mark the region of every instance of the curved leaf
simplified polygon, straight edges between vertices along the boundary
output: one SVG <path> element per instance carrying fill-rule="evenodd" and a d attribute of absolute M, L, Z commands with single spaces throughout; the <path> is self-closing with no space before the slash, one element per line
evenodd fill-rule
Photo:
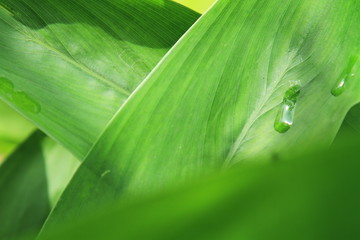
<path fill-rule="evenodd" d="M 360 104 L 358 104 L 351 108 L 351 109 L 346 116 L 346 117 L 340 129 L 336 139 L 335 138 L 335 142 L 338 141 L 343 141 L 345 137 L 356 134 L 356 135 L 360 136 Z"/>
<path fill-rule="evenodd" d="M 140 195 L 158 190 L 240 161 L 263 155 L 268 158 L 291 155 L 299 151 L 317 146 L 328 146 L 334 138 L 348 109 L 360 100 L 359 62 L 352 64 L 351 59 L 359 54 L 360 30 L 357 26 L 360 20 L 360 2 L 355 0 L 284 0 L 256 0 L 242 1 L 220 0 L 176 45 L 119 111 L 76 174 L 47 222 L 44 232 L 58 222 L 68 221 L 86 209 L 87 205 L 134 195 Z M 274 129 L 275 120 L 284 108 L 284 102 L 290 101 L 296 108 L 293 127 L 283 135 Z M 344 72 L 352 70 L 356 77 L 346 82 L 346 89 L 341 96 L 336 97 L 331 94 L 333 87 L 337 85 Z M 287 110 L 295 110 L 293 106 Z"/>
<path fill-rule="evenodd" d="M 64 149 L 39 131 L 37 131 L 8 158 L 0 168 L 0 239 L 8 239 L 26 233 L 30 233 L 36 235 L 50 212 L 51 208 L 55 203 L 66 186 L 80 162 Z"/>
<path fill-rule="evenodd" d="M 164 0 L 142 0 L 138 1 L 126 0 L 87 1 L 61 0 L 45 0 L 41 2 L 34 0 L 0 0 L 0 98 L 10 104 L 31 120 L 45 132 L 63 144 L 82 160 L 112 116 L 124 101 L 169 49 L 197 18 L 198 14 L 178 4 Z"/>
<path fill-rule="evenodd" d="M 359 139 L 351 138 L 329 151 L 329 150 L 283 159 L 275 164 L 260 166 L 252 164 L 243 164 L 230 171 L 226 171 L 219 176 L 212 176 L 199 182 L 192 183 L 183 187 L 148 198 L 127 203 L 121 201 L 109 206 L 95 209 L 83 216 L 79 216 L 59 227 L 46 237 L 47 240 L 78 239 L 96 240 L 101 239 L 107 240 L 124 239 L 171 240 L 190 240 L 194 239 L 221 240 L 248 239 L 254 240 L 283 239 L 301 240 L 308 239 L 324 240 L 335 239 L 359 239 L 360 235 L 358 224 L 360 220 L 360 209 L 359 174 L 360 164 L 358 160 L 359 150 Z"/>

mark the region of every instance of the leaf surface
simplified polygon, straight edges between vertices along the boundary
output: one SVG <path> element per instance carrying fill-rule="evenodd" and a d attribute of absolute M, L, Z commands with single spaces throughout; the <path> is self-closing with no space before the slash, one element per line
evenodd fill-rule
<path fill-rule="evenodd" d="M 87 1 L 59 0 L 45 0 L 41 2 L 34 0 L 0 0 L 0 98 L 14 107 L 48 134 L 64 145 L 78 157 L 83 158 L 113 115 L 125 100 L 170 48 L 197 18 L 198 14 L 174 2 L 163 0 L 140 1 L 126 0 Z"/>
<path fill-rule="evenodd" d="M 360 136 L 360 104 L 358 104 L 351 108 L 351 109 L 346 116 L 346 117 L 340 129 L 336 139 L 335 138 L 335 142 L 338 141 L 342 141 L 347 137 L 350 135 L 358 134 L 356 135 Z"/>
<path fill-rule="evenodd" d="M 100 239 L 108 240 L 119 239 L 190 240 L 195 239 L 222 240 L 245 239 L 259 240 L 276 239 L 293 240 L 314 239 L 320 240 L 339 239 L 358 239 L 360 235 L 358 224 L 360 220 L 359 209 L 360 211 L 359 176 L 360 162 L 358 161 L 359 149 L 359 138 L 350 138 L 332 149 L 279 160 L 276 164 L 261 165 L 250 163 L 240 165 L 229 171 L 225 171 L 219 176 L 212 176 L 190 184 L 149 198 L 133 201 L 129 204 L 121 201 L 115 204 L 92 210 L 83 216 L 79 216 L 59 227 L 44 239 L 48 240 L 77 239 L 95 240 Z"/>
<path fill-rule="evenodd" d="M 355 0 L 346 1 L 338 0 L 288 0 L 284 1 L 270 0 L 266 1 L 260 0 L 241 1 L 219 0 L 191 29 L 174 47 L 118 112 L 75 176 L 48 220 L 44 232 L 58 222 L 66 222 L 86 209 L 87 205 L 155 192 L 170 185 L 191 179 L 195 177 L 260 155 L 268 159 L 275 159 L 313 148 L 317 146 L 330 146 L 348 110 L 360 100 L 359 62 L 352 61 L 359 53 L 360 30 L 358 26 L 360 19 L 360 2 Z M 274 129 L 275 120 L 284 107 L 285 99 L 295 105 L 294 123 L 290 130 L 282 134 Z M 342 95 L 335 97 L 331 93 L 346 70 L 356 75 L 346 82 L 346 90 Z"/>
<path fill-rule="evenodd" d="M 50 212 L 51 208 L 55 203 L 66 186 L 77 168 L 80 162 L 64 149 L 39 131 L 37 131 L 9 157 L 0 168 L 0 239 L 9 239 L 18 235 L 30 233 L 36 235 Z"/>

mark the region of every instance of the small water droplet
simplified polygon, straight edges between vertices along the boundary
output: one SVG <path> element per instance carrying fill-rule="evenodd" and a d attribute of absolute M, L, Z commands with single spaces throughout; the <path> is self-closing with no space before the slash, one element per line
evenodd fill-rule
<path fill-rule="evenodd" d="M 17 92 L 14 96 L 14 102 L 16 102 L 18 106 L 19 106 L 23 109 L 32 113 L 38 113 L 42 110 L 41 109 L 40 105 L 31 98 L 26 94 L 23 92 Z"/>
<path fill-rule="evenodd" d="M 334 96 L 339 96 L 344 92 L 346 85 L 347 80 L 348 82 L 348 77 L 347 75 L 344 77 L 340 79 L 342 80 L 339 80 L 337 84 L 332 88 L 331 93 Z"/>
<path fill-rule="evenodd" d="M 286 92 L 283 98 L 284 99 L 290 100 L 291 101 L 296 102 L 297 99 L 300 94 L 301 86 L 302 85 L 298 82 L 295 83 L 297 84 L 293 84 Z"/>
<path fill-rule="evenodd" d="M 275 130 L 280 133 L 285 133 L 290 130 L 290 129 L 294 122 L 295 111 L 296 107 L 296 103 L 297 99 L 300 94 L 301 86 L 300 84 L 296 84 L 287 90 L 283 98 L 283 101 L 277 114 L 274 125 Z"/>
<path fill-rule="evenodd" d="M 332 89 L 331 92 L 332 95 L 336 97 L 340 96 L 345 90 L 350 79 L 351 78 L 356 76 L 352 72 L 354 68 L 354 67 L 358 60 L 358 56 L 352 56 L 347 67 L 346 68 L 343 72 L 340 78 Z"/>
<path fill-rule="evenodd" d="M 22 91 L 16 91 L 12 82 L 6 78 L 0 77 L 0 96 L 2 96 L 7 100 L 15 105 L 19 108 L 27 112 L 35 114 L 39 113 L 41 110 L 41 106 L 33 99 L 24 92 Z"/>
<path fill-rule="evenodd" d="M 296 105 L 295 103 L 289 100 L 284 100 L 277 115 L 274 126 L 276 131 L 278 131 L 280 133 L 285 133 L 290 129 L 294 122 L 294 118 Z"/>

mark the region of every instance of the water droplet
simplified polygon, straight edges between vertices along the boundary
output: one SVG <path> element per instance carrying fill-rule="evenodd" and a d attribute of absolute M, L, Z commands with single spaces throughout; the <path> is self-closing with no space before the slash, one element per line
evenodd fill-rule
<path fill-rule="evenodd" d="M 344 92 L 346 85 L 347 80 L 348 82 L 348 75 L 344 76 L 346 77 L 341 78 L 341 80 L 339 80 L 337 84 L 332 88 L 331 93 L 334 96 L 339 96 Z"/>
<path fill-rule="evenodd" d="M 336 97 L 340 96 L 345 91 L 348 81 L 349 83 L 350 78 L 355 77 L 355 74 L 352 73 L 354 67 L 358 60 L 358 56 L 352 56 L 347 67 L 346 68 L 343 72 L 340 78 L 332 89 L 331 92 L 332 95 Z"/>
<path fill-rule="evenodd" d="M 283 101 L 276 117 L 274 127 L 277 132 L 281 133 L 285 133 L 290 130 L 290 129 L 294 122 L 295 111 L 296 107 L 296 103 L 297 99 L 300 94 L 301 87 L 300 84 L 296 84 L 287 90 L 283 98 Z"/>
<path fill-rule="evenodd" d="M 41 106 L 33 99 L 24 92 L 22 91 L 16 91 L 12 82 L 6 78 L 0 77 L 0 96 L 3 96 L 5 100 L 11 102 L 15 105 L 20 109 L 27 112 L 34 114 L 38 114 L 41 110 Z"/>
<path fill-rule="evenodd" d="M 14 96 L 14 102 L 21 108 L 29 112 L 34 113 L 38 113 L 42 110 L 41 109 L 40 105 L 27 95 L 23 92 L 17 92 Z"/>
<path fill-rule="evenodd" d="M 295 103 L 289 100 L 284 100 L 277 115 L 274 126 L 276 131 L 278 131 L 280 133 L 285 133 L 290 129 L 294 122 L 294 118 L 296 105 Z"/>
<path fill-rule="evenodd" d="M 300 83 L 295 83 L 297 84 L 293 84 L 293 86 L 288 89 L 285 94 L 283 99 L 286 99 L 291 101 L 296 102 L 297 99 L 300 94 L 301 87 Z"/>

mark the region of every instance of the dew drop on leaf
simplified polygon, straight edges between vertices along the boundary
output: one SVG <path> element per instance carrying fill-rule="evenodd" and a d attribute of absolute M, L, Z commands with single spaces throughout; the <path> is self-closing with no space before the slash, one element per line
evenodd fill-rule
<path fill-rule="evenodd" d="M 280 133 L 284 133 L 288 131 L 291 127 L 292 126 L 294 121 L 294 117 L 296 105 L 295 103 L 289 100 L 284 100 L 277 115 L 274 126 L 276 131 L 277 131 Z"/>
<path fill-rule="evenodd" d="M 287 90 L 283 98 L 283 101 L 277 114 L 274 125 L 275 130 L 280 133 L 285 133 L 290 130 L 290 129 L 294 122 L 295 111 L 296 107 L 296 103 L 298 96 L 299 96 L 301 87 L 300 84 L 296 84 Z"/>
<path fill-rule="evenodd" d="M 344 92 L 347 80 L 348 80 L 348 76 L 345 77 L 338 81 L 338 83 L 332 88 L 331 93 L 334 96 L 339 96 Z"/>
<path fill-rule="evenodd" d="M 41 106 L 33 99 L 24 92 L 22 91 L 16 91 L 14 86 L 12 82 L 8 79 L 3 77 L 0 77 L 0 94 L 5 98 L 3 99 L 13 103 L 18 107 L 22 109 L 22 110 L 32 114 L 36 114 L 40 112 L 41 110 Z"/>
<path fill-rule="evenodd" d="M 331 92 L 332 95 L 336 97 L 340 96 L 345 91 L 347 84 L 351 78 L 355 76 L 352 72 L 354 68 L 354 67 L 358 60 L 358 56 L 352 56 L 350 60 L 348 65 L 344 71 L 343 72 L 340 78 L 332 89 Z"/>

